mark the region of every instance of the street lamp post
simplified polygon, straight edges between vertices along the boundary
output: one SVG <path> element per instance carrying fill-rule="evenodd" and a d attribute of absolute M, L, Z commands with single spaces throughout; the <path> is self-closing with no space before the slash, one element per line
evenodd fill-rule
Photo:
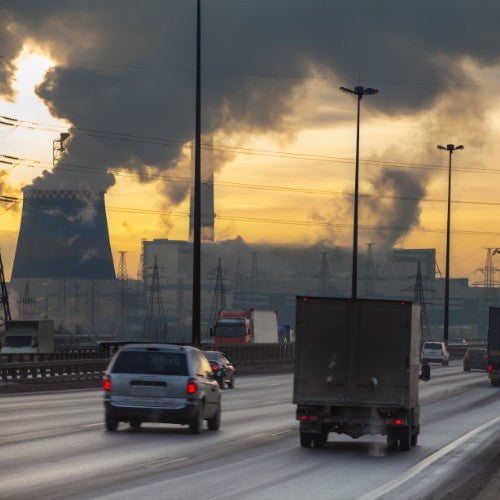
<path fill-rule="evenodd" d="M 438 144 L 437 149 L 448 151 L 449 155 L 448 182 L 447 214 L 446 246 L 446 259 L 445 282 L 444 313 L 443 340 L 446 346 L 448 344 L 449 316 L 449 276 L 450 254 L 450 212 L 451 190 L 451 175 L 452 155 L 455 150 L 460 150 L 465 149 L 463 145 L 456 146 L 452 144 L 449 144 L 445 147 Z"/>
<path fill-rule="evenodd" d="M 355 185 L 354 196 L 354 213 L 353 236 L 352 278 L 351 296 L 353 300 L 357 298 L 357 263 L 358 231 L 358 208 L 359 172 L 359 139 L 360 117 L 360 103 L 363 96 L 375 94 L 379 92 L 377 89 L 371 88 L 366 88 L 362 86 L 357 86 L 352 89 L 344 87 L 340 87 L 340 90 L 347 93 L 353 94 L 357 96 L 357 122 L 356 145 Z"/>

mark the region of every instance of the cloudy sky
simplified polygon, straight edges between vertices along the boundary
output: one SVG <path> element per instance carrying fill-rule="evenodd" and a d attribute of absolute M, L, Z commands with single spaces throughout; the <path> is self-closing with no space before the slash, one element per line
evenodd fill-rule
<path fill-rule="evenodd" d="M 330 0 L 202 0 L 202 165 L 215 170 L 216 239 L 243 237 L 246 241 L 349 247 L 352 240 L 352 196 L 354 177 L 356 99 L 339 91 L 339 86 L 365 85 L 380 89 L 380 94 L 362 100 L 360 187 L 360 249 L 370 242 L 379 253 L 391 248 L 436 248 L 439 267 L 444 270 L 448 154 L 437 150 L 436 144 L 465 144 L 453 157 L 451 274 L 481 282 L 487 247 L 500 247 L 498 182 L 500 178 L 498 135 L 500 127 L 500 33 L 497 26 L 500 4 L 494 0 L 348 1 Z M 0 0 L 0 116 L 0 154 L 21 159 L 0 158 L 5 171 L 0 178 L 2 194 L 22 197 L 21 187 L 105 190 L 113 253 L 128 250 L 129 270 L 134 275 L 142 238 L 187 239 L 192 142 L 194 133 L 195 0 L 43 0 Z M 1 208 L 0 245 L 9 276 L 20 222 L 20 208 L 4 203 Z M 52 169 L 52 141 L 65 131 L 72 133 L 64 158 Z"/>

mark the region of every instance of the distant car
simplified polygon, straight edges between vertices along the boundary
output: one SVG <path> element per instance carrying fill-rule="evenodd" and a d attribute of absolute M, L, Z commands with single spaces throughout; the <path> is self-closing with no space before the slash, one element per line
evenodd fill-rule
<path fill-rule="evenodd" d="M 205 356 L 206 356 L 210 363 L 213 371 L 216 376 L 218 381 L 222 389 L 226 383 L 228 388 L 234 388 L 234 380 L 235 368 L 227 358 L 223 352 L 217 351 L 204 351 Z"/>
<path fill-rule="evenodd" d="M 441 365 L 449 365 L 449 354 L 444 343 L 440 342 L 432 341 L 427 341 L 422 344 L 421 359 L 421 363 L 438 362 L 443 364 Z"/>
<path fill-rule="evenodd" d="M 104 374 L 103 380 L 105 413 L 105 422 L 107 430 L 116 431 L 120 422 L 128 422 L 132 428 L 139 428 L 143 422 L 171 423 L 189 425 L 190 433 L 199 434 L 203 426 L 203 421 L 207 420 L 209 430 L 216 431 L 220 428 L 221 408 L 221 390 L 209 362 L 202 352 L 194 347 L 163 344 L 128 344 L 121 348 L 111 360 Z"/>
<path fill-rule="evenodd" d="M 471 369 L 487 370 L 487 364 L 488 360 L 487 351 L 485 348 L 468 348 L 464 356 L 463 363 L 463 371 L 471 371 Z"/>

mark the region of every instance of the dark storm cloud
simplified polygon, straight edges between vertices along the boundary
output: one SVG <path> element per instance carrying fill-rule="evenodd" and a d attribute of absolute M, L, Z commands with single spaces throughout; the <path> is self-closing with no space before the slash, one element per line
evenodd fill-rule
<path fill-rule="evenodd" d="M 470 81 L 460 63 L 468 57 L 480 65 L 492 65 L 500 62 L 498 21 L 500 4 L 493 0 L 425 0 L 418 2 L 389 1 L 265 0 L 202 0 L 203 133 L 251 131 L 294 134 L 285 118 L 294 108 L 298 89 L 314 74 L 333 78 L 332 85 L 363 83 L 383 88 L 382 93 L 365 104 L 388 114 L 408 113 L 429 107 L 452 88 Z M 0 0 L 0 43 L 15 56 L 26 39 L 44 46 L 58 62 L 37 90 L 55 116 L 69 120 L 76 128 L 120 132 L 138 136 L 169 139 L 168 143 L 154 144 L 135 138 L 90 137 L 75 131 L 63 163 L 89 165 L 105 173 L 77 176 L 62 165 L 34 183 L 39 187 L 70 186 L 75 184 L 105 190 L 115 182 L 108 168 L 124 168 L 148 179 L 148 174 L 160 174 L 175 169 L 186 154 L 182 148 L 192 140 L 194 128 L 194 66 L 195 0 L 110 0 L 34 1 Z M 0 94 L 9 95 L 13 68 L 10 59 L 0 59 Z M 164 190 L 172 201 L 183 200 L 190 184 L 179 183 Z M 379 180 L 382 185 L 390 181 L 384 173 Z"/>

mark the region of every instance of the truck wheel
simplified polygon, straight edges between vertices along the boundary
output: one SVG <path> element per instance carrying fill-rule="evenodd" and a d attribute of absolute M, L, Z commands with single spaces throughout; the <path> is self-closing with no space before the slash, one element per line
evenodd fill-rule
<path fill-rule="evenodd" d="M 301 432 L 300 435 L 300 443 L 301 447 L 308 448 L 310 448 L 312 444 L 313 440 L 312 436 L 310 434 L 306 434 Z"/>
<path fill-rule="evenodd" d="M 325 445 L 328 439 L 328 433 L 323 432 L 319 435 L 313 435 L 312 443 L 314 448 L 323 448 Z"/>
<path fill-rule="evenodd" d="M 409 451 L 411 447 L 411 426 L 408 425 L 408 426 L 400 428 L 399 431 L 399 447 L 400 451 Z"/>
<path fill-rule="evenodd" d="M 397 449 L 398 441 L 397 429 L 389 429 L 388 428 L 386 437 L 387 443 L 387 449 L 393 451 Z"/>
<path fill-rule="evenodd" d="M 419 434 L 415 433 L 411 435 L 411 446 L 416 446 L 418 441 L 418 435 Z"/>
<path fill-rule="evenodd" d="M 116 418 L 111 416 L 111 415 L 106 414 L 105 417 L 105 425 L 107 430 L 110 431 L 116 431 L 118 427 L 119 423 L 119 422 Z"/>
<path fill-rule="evenodd" d="M 131 420 L 130 423 L 130 427 L 137 429 L 141 427 L 142 422 L 139 420 Z"/>

